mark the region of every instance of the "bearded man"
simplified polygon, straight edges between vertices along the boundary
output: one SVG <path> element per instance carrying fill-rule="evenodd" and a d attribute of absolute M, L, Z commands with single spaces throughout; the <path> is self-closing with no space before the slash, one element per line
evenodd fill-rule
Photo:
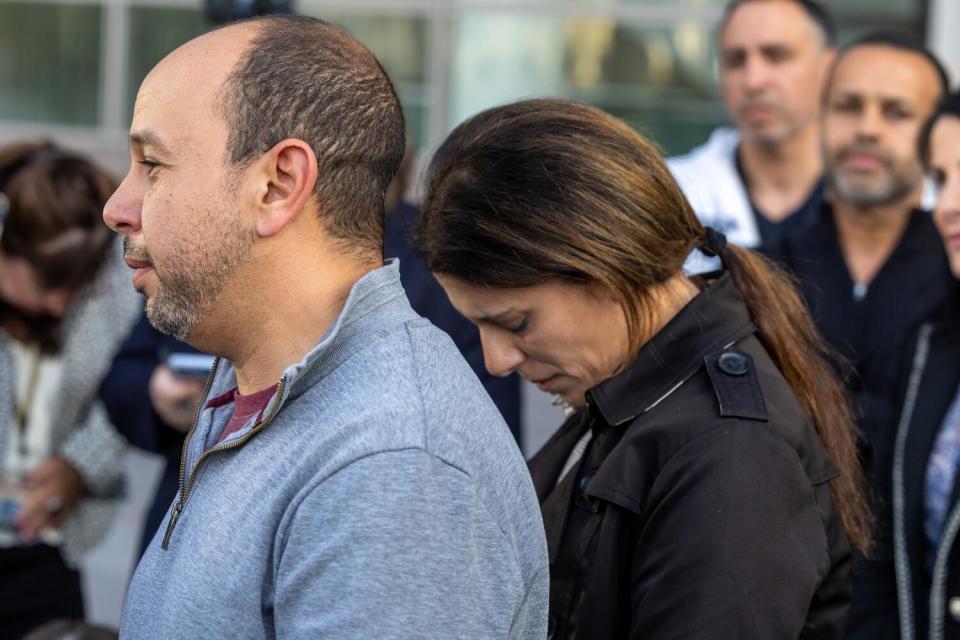
<path fill-rule="evenodd" d="M 395 262 L 383 264 L 384 196 L 404 152 L 404 121 L 395 90 L 375 57 L 355 39 L 320 20 L 275 16 L 231 25 L 188 42 L 157 64 L 138 91 L 129 137 L 132 162 L 129 172 L 104 209 L 105 221 L 123 237 L 134 286 L 147 297 L 146 315 L 157 328 L 219 357 L 183 448 L 178 496 L 139 563 L 126 599 L 121 630 L 123 638 L 533 638 L 547 635 L 548 557 L 538 502 L 520 452 L 490 399 L 449 338 L 410 309 Z"/>
<path fill-rule="evenodd" d="M 918 153 L 919 133 L 948 86 L 943 67 L 927 50 L 896 34 L 871 34 L 842 49 L 827 83 L 821 128 L 827 187 L 826 201 L 801 231 L 768 244 L 765 251 L 798 275 L 800 285 L 822 334 L 836 351 L 858 419 L 862 457 L 870 476 L 875 514 L 879 523 L 889 522 L 892 458 L 899 404 L 897 384 L 903 370 L 901 354 L 907 351 L 905 343 L 921 324 L 931 318 L 945 298 L 950 277 L 946 256 L 929 211 L 922 210 L 924 175 Z M 882 528 L 871 561 L 862 561 L 854 572 L 854 597 L 848 637 L 874 640 L 896 627 L 896 608 L 883 605 L 896 595 L 875 593 L 875 585 L 891 585 L 893 581 L 875 580 L 873 574 L 890 569 L 892 553 Z"/>

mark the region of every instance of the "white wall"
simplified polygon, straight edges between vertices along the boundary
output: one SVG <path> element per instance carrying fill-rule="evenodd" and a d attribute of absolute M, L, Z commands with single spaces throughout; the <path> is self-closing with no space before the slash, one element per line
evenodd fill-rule
<path fill-rule="evenodd" d="M 940 59 L 947 69 L 951 79 L 952 89 L 956 90 L 960 81 L 960 0 L 930 0 L 928 10 L 928 46 Z"/>

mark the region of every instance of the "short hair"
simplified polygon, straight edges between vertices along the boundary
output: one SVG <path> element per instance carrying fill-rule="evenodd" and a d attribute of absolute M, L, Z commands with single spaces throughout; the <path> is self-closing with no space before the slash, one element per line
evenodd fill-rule
<path fill-rule="evenodd" d="M 227 154 L 231 164 L 245 165 L 285 138 L 298 138 L 310 145 L 316 157 L 319 171 L 314 190 L 327 231 L 350 249 L 382 251 L 385 193 L 403 157 L 405 141 L 404 119 L 399 98 L 386 72 L 372 53 L 353 37 L 323 21 L 303 16 L 273 16 L 251 19 L 260 29 L 220 90 L 220 104 L 228 126 Z"/>
<path fill-rule="evenodd" d="M 927 120 L 922 129 L 918 140 L 919 156 L 925 168 L 929 169 L 931 149 L 931 139 L 932 131 L 938 120 L 945 116 L 960 119 L 960 91 L 947 95 L 943 98 L 934 112 Z"/>
<path fill-rule="evenodd" d="M 875 46 L 888 47 L 896 50 L 914 53 L 922 57 L 927 61 L 937 74 L 941 89 L 941 97 L 949 91 L 950 83 L 948 73 L 940 61 L 931 51 L 921 44 L 910 34 L 894 30 L 881 30 L 867 33 L 842 48 L 833 65 L 826 85 L 827 89 L 824 93 L 824 100 L 827 96 L 836 70 L 843 59 L 853 51 L 862 47 Z"/>
<path fill-rule="evenodd" d="M 837 41 L 836 28 L 832 16 L 822 4 L 815 0 L 789 0 L 800 7 L 821 34 L 823 38 L 824 45 L 829 48 L 836 47 Z M 725 7 L 718 26 L 717 34 L 722 34 L 737 9 L 746 4 L 764 0 L 730 0 Z"/>

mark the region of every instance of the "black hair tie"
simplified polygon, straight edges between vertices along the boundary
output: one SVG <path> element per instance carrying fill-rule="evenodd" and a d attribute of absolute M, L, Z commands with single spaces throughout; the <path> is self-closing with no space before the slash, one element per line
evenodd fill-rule
<path fill-rule="evenodd" d="M 722 260 L 728 252 L 728 245 L 726 236 L 712 227 L 706 226 L 704 235 L 701 239 L 698 247 L 701 252 L 708 257 L 718 257 Z"/>

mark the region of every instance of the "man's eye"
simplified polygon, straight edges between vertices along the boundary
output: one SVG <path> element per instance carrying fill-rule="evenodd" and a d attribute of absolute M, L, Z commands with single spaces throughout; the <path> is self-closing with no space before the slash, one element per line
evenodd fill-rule
<path fill-rule="evenodd" d="M 852 113 L 860 111 L 859 104 L 852 102 L 840 102 L 832 104 L 832 108 L 835 112 L 848 113 Z"/>
<path fill-rule="evenodd" d="M 732 54 L 724 55 L 721 60 L 723 68 L 730 70 L 742 67 L 744 64 L 746 59 L 744 55 L 740 53 L 734 53 Z"/>
<path fill-rule="evenodd" d="M 143 160 L 139 160 L 138 163 L 145 167 L 146 167 L 148 175 L 152 174 L 156 168 L 158 168 L 160 164 L 149 160 L 145 159 Z"/>
<path fill-rule="evenodd" d="M 911 117 L 911 115 L 907 110 L 897 107 L 891 107 L 886 110 L 887 117 L 890 119 L 895 120 L 907 119 Z"/>

